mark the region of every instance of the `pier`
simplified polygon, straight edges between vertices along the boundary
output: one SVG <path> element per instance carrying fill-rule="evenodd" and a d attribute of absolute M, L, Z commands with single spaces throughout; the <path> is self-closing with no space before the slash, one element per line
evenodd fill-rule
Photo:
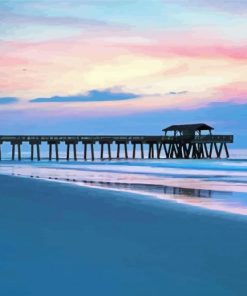
<path fill-rule="evenodd" d="M 12 149 L 11 158 L 13 160 L 17 159 L 21 161 L 22 157 L 21 148 L 23 143 L 28 143 L 30 146 L 30 159 L 40 161 L 42 158 L 40 146 L 44 144 L 48 145 L 49 157 L 50 161 L 54 159 L 57 161 L 60 159 L 59 154 L 59 147 L 62 142 L 66 145 L 66 158 L 69 162 L 72 158 L 75 162 L 78 159 L 91 160 L 95 160 L 95 145 L 100 145 L 100 159 L 119 159 L 122 151 L 125 159 L 147 158 L 150 159 L 192 159 L 223 158 L 229 158 L 228 144 L 233 143 L 233 135 L 212 135 L 213 128 L 203 123 L 195 124 L 173 125 L 163 129 L 164 134 L 155 136 L 141 135 L 45 135 L 0 135 L 0 161 L 2 158 L 1 146 L 6 143 L 10 144 Z M 112 152 L 116 150 L 115 156 Z M 71 158 L 71 148 L 73 148 Z"/>

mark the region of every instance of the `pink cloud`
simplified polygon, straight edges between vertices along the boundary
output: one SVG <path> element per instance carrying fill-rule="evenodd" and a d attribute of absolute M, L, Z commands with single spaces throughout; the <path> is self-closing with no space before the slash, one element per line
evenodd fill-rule
<path fill-rule="evenodd" d="M 145 98 L 144 88 L 152 88 L 154 93 L 158 95 L 151 98 L 147 96 L 142 102 L 136 101 L 110 106 L 105 106 L 104 112 L 113 112 L 119 108 L 124 112 L 137 112 L 136 110 L 147 110 L 176 107 L 187 108 L 198 108 L 218 98 L 225 101 L 230 100 L 241 101 L 245 100 L 246 91 L 244 83 L 239 84 L 237 75 L 229 75 L 232 69 L 239 73 L 238 76 L 245 74 L 241 63 L 246 62 L 247 54 L 247 45 L 237 45 L 230 41 L 217 40 L 218 36 L 210 32 L 205 32 L 186 34 L 177 33 L 154 36 L 147 35 L 147 40 L 151 40 L 145 44 L 133 38 L 128 39 L 124 32 L 114 37 L 111 32 L 101 29 L 102 37 L 83 35 L 64 39 L 40 42 L 26 42 L 22 41 L 0 42 L 0 63 L 5 69 L 0 72 L 3 78 L 0 83 L 1 89 L 5 91 L 4 95 L 18 96 L 29 97 L 46 96 L 46 91 L 52 95 L 72 95 L 81 90 L 86 83 L 92 69 L 96 71 L 91 79 L 94 83 L 104 79 L 109 73 L 113 75 L 106 81 L 110 83 L 125 70 L 127 74 L 119 84 L 127 88 L 131 86 L 137 93 L 140 91 Z M 133 61 L 144 56 L 153 58 L 150 63 L 145 64 L 145 58 L 138 64 L 138 68 L 149 69 L 154 61 L 164 66 L 148 72 L 144 78 L 139 72 L 130 78 L 128 77 L 136 70 Z M 188 94 L 172 98 L 161 95 L 172 91 L 177 92 L 188 89 Z M 123 68 L 118 62 L 124 54 L 131 56 L 132 61 Z M 172 83 L 172 89 L 162 90 L 162 78 L 168 86 Z M 71 109 L 81 107 L 73 105 Z M 191 94 L 198 89 L 198 94 Z M 126 41 L 121 43 L 121 37 Z M 107 88 L 115 85 L 106 85 Z M 103 64 L 103 70 L 99 67 Z M 21 71 L 27 67 L 27 71 Z M 90 83 L 85 87 L 91 87 Z M 96 84 L 95 88 L 101 87 Z M 210 60 L 205 62 L 204 58 Z"/>
<path fill-rule="evenodd" d="M 127 50 L 141 54 L 156 57 L 176 56 L 185 57 L 191 57 L 214 58 L 228 58 L 240 60 L 247 60 L 247 45 L 243 46 L 237 46 L 229 44 L 230 45 L 197 45 L 196 39 L 193 44 L 186 44 L 186 41 L 183 45 L 175 44 L 171 44 L 171 42 L 164 41 L 160 41 L 155 44 L 149 45 L 129 45 Z"/>
<path fill-rule="evenodd" d="M 4 56 L 0 56 L 0 67 L 5 67 L 26 66 L 28 64 L 28 60 L 23 58 L 14 57 Z"/>
<path fill-rule="evenodd" d="M 217 90 L 224 100 L 230 100 L 235 102 L 236 103 L 246 103 L 247 101 L 247 86 L 246 82 L 233 82 L 233 83 L 226 85 L 223 86 L 217 89 Z"/>

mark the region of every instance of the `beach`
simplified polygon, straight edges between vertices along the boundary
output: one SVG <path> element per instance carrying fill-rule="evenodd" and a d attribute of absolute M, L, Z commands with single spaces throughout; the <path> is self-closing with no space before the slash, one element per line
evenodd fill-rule
<path fill-rule="evenodd" d="M 0 296 L 247 296 L 247 46 L 247 0 L 72 0 L 0 0 L 0 243 Z"/>
<path fill-rule="evenodd" d="M 245 216 L 213 211 L 207 209 L 163 201 L 139 194 L 78 186 L 37 179 L 0 175 L 1 192 L 0 196 L 1 268 L 0 287 L 2 295 L 155 295 L 246 295 L 247 289 L 246 279 L 247 275 L 247 239 L 246 234 L 247 220 Z"/>

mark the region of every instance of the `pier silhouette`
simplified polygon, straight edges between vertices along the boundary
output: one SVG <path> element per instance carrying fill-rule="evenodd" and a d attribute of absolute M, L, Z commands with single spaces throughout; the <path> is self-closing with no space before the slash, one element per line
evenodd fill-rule
<path fill-rule="evenodd" d="M 40 162 L 41 158 L 40 146 L 45 143 L 49 146 L 49 160 L 59 160 L 59 145 L 64 142 L 67 148 L 66 158 L 69 162 L 71 158 L 71 146 L 73 149 L 73 160 L 78 160 L 78 145 L 82 145 L 84 149 L 82 149 L 83 153 L 82 158 L 85 160 L 95 160 L 95 144 L 100 144 L 100 159 L 120 159 L 121 149 L 124 153 L 124 158 L 137 159 L 137 149 L 140 148 L 139 154 L 141 159 L 145 159 L 145 151 L 144 146 L 148 148 L 146 157 L 150 159 L 159 159 L 163 158 L 172 159 L 195 159 L 218 158 L 224 157 L 229 159 L 229 152 L 226 144 L 233 143 L 233 135 L 212 135 L 213 128 L 203 123 L 198 124 L 172 125 L 162 130 L 166 133 L 158 136 L 138 135 L 48 135 L 0 135 L 0 160 L 2 159 L 1 154 L 1 146 L 5 143 L 10 143 L 12 147 L 12 155 L 11 159 L 15 161 L 16 151 L 18 160 L 22 160 L 21 147 L 24 142 L 29 143 L 30 147 L 30 160 L 36 159 Z M 117 147 L 115 156 L 113 155 L 112 150 L 113 146 Z M 53 156 L 53 151 L 55 151 L 55 159 Z M 128 150 L 131 144 L 131 151 Z M 105 146 L 108 149 L 105 151 Z"/>

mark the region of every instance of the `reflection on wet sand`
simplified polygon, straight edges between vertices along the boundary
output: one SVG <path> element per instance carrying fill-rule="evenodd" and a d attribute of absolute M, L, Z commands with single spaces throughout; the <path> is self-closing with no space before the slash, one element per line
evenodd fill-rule
<path fill-rule="evenodd" d="M 227 196 L 231 196 L 232 192 L 228 191 L 208 190 L 204 189 L 188 188 L 181 187 L 169 186 L 154 184 L 132 183 L 101 181 L 88 180 L 86 179 L 65 178 L 51 177 L 51 176 L 46 179 L 53 180 L 57 180 L 69 182 L 78 182 L 87 185 L 112 189 L 126 190 L 142 192 L 156 194 L 165 194 L 177 196 L 178 194 L 184 197 L 209 198 L 217 198 L 221 195 Z M 31 178 L 39 178 L 39 176 L 30 175 Z"/>
<path fill-rule="evenodd" d="M 179 178 L 165 177 L 161 174 L 157 175 L 156 168 L 149 168 L 149 172 L 153 170 L 156 174 L 147 174 L 133 173 L 132 168 L 127 172 L 115 172 L 103 171 L 103 165 L 101 171 L 97 170 L 85 170 L 83 166 L 78 169 L 68 168 L 65 164 L 59 168 L 50 167 L 46 165 L 42 167 L 28 166 L 8 166 L 2 167 L 1 173 L 27 177 L 36 178 L 59 182 L 73 183 L 82 186 L 94 187 L 130 192 L 140 194 L 162 200 L 173 201 L 177 203 L 206 208 L 212 210 L 222 211 L 231 213 L 247 215 L 247 201 L 246 197 L 247 191 L 247 186 L 246 182 L 244 183 L 220 181 L 216 178 L 215 180 L 210 180 L 191 178 Z M 207 175 L 212 178 L 212 174 Z"/>
<path fill-rule="evenodd" d="M 142 192 L 156 194 L 167 194 L 177 196 L 175 195 L 180 195 L 184 197 L 189 197 L 189 198 L 193 197 L 200 198 L 219 198 L 222 194 L 224 197 L 228 196 L 228 197 L 232 195 L 232 192 L 212 190 L 198 189 L 192 188 L 188 188 L 169 186 L 157 185 L 153 184 L 131 183 L 125 183 L 105 181 L 82 180 L 66 178 L 62 181 L 75 182 L 79 182 L 88 185 L 106 188 L 113 189 L 126 190 Z M 50 179 L 59 180 L 56 178 L 48 177 Z"/>
<path fill-rule="evenodd" d="M 192 197 L 208 198 L 212 198 L 221 195 L 223 192 L 224 196 L 228 196 L 232 195 L 232 192 L 229 192 L 225 191 L 225 192 L 214 190 L 197 189 L 191 188 L 176 187 L 170 186 L 164 186 L 164 193 L 167 194 L 180 195 L 184 195 Z"/>

